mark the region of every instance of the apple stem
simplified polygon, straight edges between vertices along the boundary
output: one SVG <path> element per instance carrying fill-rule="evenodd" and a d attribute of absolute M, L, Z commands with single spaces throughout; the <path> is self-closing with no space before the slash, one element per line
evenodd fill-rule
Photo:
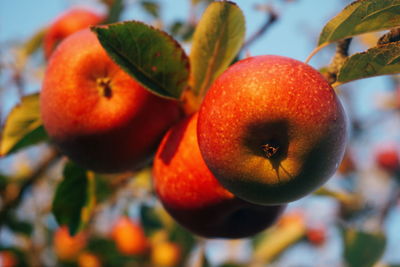
<path fill-rule="evenodd" d="M 107 98 L 111 98 L 112 94 L 112 91 L 110 83 L 111 83 L 110 79 L 108 78 L 101 78 L 97 79 L 97 85 L 101 95 Z"/>
<path fill-rule="evenodd" d="M 279 150 L 279 146 L 275 146 L 270 144 L 266 144 L 261 146 L 262 149 L 265 154 L 265 156 L 269 159 L 273 157 L 277 152 Z"/>

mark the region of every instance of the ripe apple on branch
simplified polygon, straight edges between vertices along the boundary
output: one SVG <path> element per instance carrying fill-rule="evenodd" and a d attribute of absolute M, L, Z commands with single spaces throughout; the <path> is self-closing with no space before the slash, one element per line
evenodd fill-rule
<path fill-rule="evenodd" d="M 55 251 L 61 261 L 85 262 L 85 258 L 98 264 L 107 257 L 91 251 L 86 239 L 74 245 L 69 234 L 76 234 L 76 239 L 89 228 L 104 200 L 118 204 L 118 193 L 102 198 L 98 193 L 101 182 L 115 180 L 123 173 L 129 173 L 128 179 L 122 178 L 118 185 L 129 187 L 129 183 L 138 171 L 151 170 L 152 189 L 146 190 L 143 199 L 133 201 L 137 206 L 157 200 L 177 223 L 199 237 L 232 239 L 252 237 L 267 230 L 270 235 L 281 237 L 280 243 L 271 252 L 258 254 L 257 259 L 268 259 L 301 238 L 305 231 L 302 223 L 295 227 L 281 227 L 275 223 L 289 204 L 313 193 L 333 176 L 343 159 L 349 136 L 348 118 L 337 93 L 340 85 L 356 80 L 381 75 L 400 73 L 400 65 L 396 57 L 400 47 L 397 28 L 400 24 L 396 1 L 386 0 L 378 3 L 372 0 L 355 1 L 326 24 L 320 35 L 317 47 L 305 62 L 282 56 L 272 55 L 245 56 L 240 52 L 245 45 L 245 17 L 238 5 L 230 1 L 211 2 L 195 26 L 189 56 L 174 37 L 162 30 L 138 21 L 107 23 L 121 11 L 121 1 L 106 1 L 110 8 L 108 17 L 87 10 L 73 9 L 58 17 L 48 28 L 42 40 L 47 67 L 40 92 L 23 97 L 20 105 L 14 108 L 8 117 L 2 133 L 0 155 L 6 156 L 40 142 L 46 142 L 57 151 L 11 201 L 5 202 L 0 218 L 6 218 L 21 198 L 24 192 L 60 154 L 69 160 L 64 166 L 63 178 L 56 190 L 51 208 L 57 223 L 64 226 L 54 234 Z M 158 215 L 149 224 L 143 223 L 143 229 L 128 217 L 122 217 L 113 227 L 112 235 L 104 237 L 103 244 L 123 259 L 169 266 L 180 265 L 188 254 L 184 246 L 176 246 L 176 239 L 192 239 L 174 234 L 177 225 Z M 344 231 L 346 263 L 352 262 L 352 251 L 358 251 L 358 238 L 371 239 L 363 245 L 374 244 L 379 247 L 367 260 L 375 263 L 382 254 L 385 241 L 380 234 L 354 233 L 355 239 L 347 240 L 346 235 L 352 231 Z M 349 54 L 350 41 L 355 35 L 389 29 L 376 46 L 361 53 Z M 337 43 L 337 50 L 331 63 L 325 69 L 317 70 L 308 64 L 312 56 L 330 43 Z M 378 165 L 397 173 L 399 163 L 395 153 L 379 156 Z M 165 228 L 170 236 L 153 246 L 147 236 L 154 234 L 150 226 Z M 158 13 L 156 6 L 144 0 L 143 4 L 155 18 Z M 325 243 L 325 238 L 311 236 L 314 243 Z M 325 194 L 339 199 L 339 195 L 324 189 Z M 385 208 L 380 218 L 388 214 Z M 386 19 L 396 13 L 395 19 Z"/>

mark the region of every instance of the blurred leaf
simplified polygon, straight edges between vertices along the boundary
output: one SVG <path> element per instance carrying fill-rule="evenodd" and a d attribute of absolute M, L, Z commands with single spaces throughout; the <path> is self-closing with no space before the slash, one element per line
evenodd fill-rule
<path fill-rule="evenodd" d="M 243 13 L 237 5 L 231 2 L 225 1 L 211 3 L 203 15 L 195 31 L 190 56 L 190 62 L 192 70 L 190 81 L 193 92 L 197 95 L 203 96 L 213 82 L 230 64 L 240 50 L 244 40 L 245 34 L 245 19 Z"/>
<path fill-rule="evenodd" d="M 25 96 L 21 99 L 21 103 L 14 107 L 9 114 L 6 120 L 4 128 L 2 132 L 0 148 L 0 156 L 8 155 L 19 150 L 46 140 L 48 139 L 47 135 L 42 125 L 42 122 L 40 117 L 39 102 L 39 94 L 33 94 L 31 95 Z"/>
<path fill-rule="evenodd" d="M 144 266 L 141 261 L 142 261 L 141 256 L 129 255 L 122 255 L 118 250 L 114 241 L 104 238 L 94 237 L 89 240 L 89 242 L 87 246 L 87 250 L 99 256 L 103 264 L 105 264 L 101 266 L 130 266 L 135 267 Z"/>
<path fill-rule="evenodd" d="M 57 188 L 53 202 L 52 211 L 59 225 L 68 225 L 71 236 L 78 232 L 81 221 L 82 210 L 87 202 L 88 196 L 88 182 L 87 171 L 71 162 L 68 162 L 65 167 L 63 173 L 63 179 Z"/>
<path fill-rule="evenodd" d="M 152 1 L 142 0 L 140 4 L 141 4 L 142 8 L 148 13 L 155 18 L 159 18 L 160 12 L 160 7 L 158 2 Z"/>
<path fill-rule="evenodd" d="M 206 253 L 204 253 L 204 250 L 201 256 L 202 256 L 202 265 L 200 266 L 205 267 L 211 267 L 211 264 L 206 255 Z"/>
<path fill-rule="evenodd" d="M 140 22 L 132 21 L 119 23 L 104 26 L 94 27 L 92 29 L 97 35 L 102 45 L 111 57 L 129 74 L 148 89 L 154 93 L 164 97 L 179 99 L 182 92 L 186 87 L 189 74 L 189 61 L 184 51 L 176 41 L 166 33 Z"/>
<path fill-rule="evenodd" d="M 43 39 L 47 29 L 41 29 L 32 36 L 31 37 L 30 39 L 23 44 L 23 47 L 22 47 L 25 54 L 25 55 L 29 56 L 36 52 L 41 46 L 43 41 Z"/>
<path fill-rule="evenodd" d="M 299 241 L 304 237 L 306 229 L 304 219 L 301 217 L 299 217 L 295 214 L 293 215 L 289 213 L 285 214 L 281 217 L 281 222 L 285 215 L 286 217 L 286 223 L 279 223 L 272 227 L 268 230 L 260 234 L 252 245 L 253 245 L 253 251 L 254 251 L 252 256 L 256 262 L 263 263 L 267 263 L 273 260 L 290 246 Z"/>
<path fill-rule="evenodd" d="M 7 177 L 1 174 L 0 175 L 0 192 L 1 192 L 6 189 L 6 188 L 8 181 Z"/>
<path fill-rule="evenodd" d="M 145 204 L 142 204 L 140 208 L 140 216 L 143 227 L 147 237 L 157 230 L 162 229 L 163 225 L 158 215 L 157 214 L 155 209 Z"/>
<path fill-rule="evenodd" d="M 97 197 L 96 195 L 97 189 L 96 185 L 97 183 L 96 177 L 94 173 L 95 172 L 87 171 L 86 176 L 87 174 L 87 193 L 86 202 L 81 212 L 81 219 L 80 228 L 86 228 L 89 223 L 94 209 L 96 205 Z"/>
<path fill-rule="evenodd" d="M 232 263 L 224 263 L 221 265 L 218 266 L 221 267 L 246 267 L 246 266 L 242 264 Z"/>
<path fill-rule="evenodd" d="M 105 19 L 104 24 L 107 24 L 116 22 L 120 20 L 121 13 L 123 12 L 124 8 L 124 4 L 123 0 L 103 0 L 103 2 L 104 2 L 109 6 L 107 18 Z"/>
<path fill-rule="evenodd" d="M 180 39 L 181 40 L 186 42 L 190 40 L 192 38 L 195 28 L 191 23 L 186 23 L 182 21 L 175 21 L 169 28 L 169 32 L 175 37 Z"/>
<path fill-rule="evenodd" d="M 112 193 L 112 190 L 110 184 L 110 179 L 106 179 L 108 178 L 96 173 L 95 176 L 96 184 L 95 182 L 96 187 L 95 190 L 96 192 L 95 193 L 97 200 L 98 203 L 103 201 L 107 199 Z"/>
<path fill-rule="evenodd" d="M 192 4 L 195 5 L 196 5 L 203 2 L 206 3 L 210 3 L 214 1 L 212 0 L 191 0 Z"/>
<path fill-rule="evenodd" d="M 7 225 L 13 232 L 25 234 L 25 235 L 30 236 L 33 230 L 33 225 L 30 223 L 26 221 L 19 220 L 13 216 L 9 216 L 6 220 Z"/>
<path fill-rule="evenodd" d="M 400 0 L 358 0 L 349 5 L 335 17 L 326 24 L 321 33 L 318 44 L 319 46 L 346 38 L 364 33 L 384 30 L 400 26 Z"/>
<path fill-rule="evenodd" d="M 344 242 L 344 257 L 349 267 L 370 267 L 374 265 L 382 256 L 385 250 L 386 240 L 385 236 L 381 233 L 370 233 L 364 232 L 349 228 L 345 229 L 342 229 L 343 238 Z"/>
<path fill-rule="evenodd" d="M 340 70 L 338 76 L 338 81 L 342 83 L 349 82 L 354 80 L 376 76 L 380 75 L 384 75 L 400 73 L 400 41 L 396 42 L 378 46 L 370 49 L 365 52 L 355 54 L 348 58 Z"/>
<path fill-rule="evenodd" d="M 186 258 L 189 254 L 195 245 L 196 241 L 193 235 L 188 231 L 179 225 L 175 223 L 174 224 L 169 234 L 169 239 L 173 242 L 180 244 L 182 251 L 183 258 Z"/>

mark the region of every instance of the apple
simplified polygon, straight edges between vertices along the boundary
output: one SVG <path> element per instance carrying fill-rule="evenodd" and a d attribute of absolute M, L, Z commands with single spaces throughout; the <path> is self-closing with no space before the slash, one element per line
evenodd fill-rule
<path fill-rule="evenodd" d="M 287 57 L 267 55 L 247 58 L 236 63 L 226 70 L 213 84 L 207 93 L 199 110 L 198 129 L 198 139 L 200 150 L 207 165 L 222 185 L 238 197 L 253 203 L 265 205 L 273 205 L 287 203 L 303 197 L 319 187 L 333 175 L 342 159 L 345 149 L 347 137 L 347 117 L 340 101 L 332 88 L 319 72 L 308 65 Z"/>
<path fill-rule="evenodd" d="M 285 208 L 285 205 L 279 206 L 262 206 L 249 203 L 238 198 L 221 186 L 206 165 L 200 153 L 196 134 L 198 113 L 183 120 L 169 130 L 163 139 L 157 151 L 153 165 L 153 182 L 156 194 L 166 210 L 177 222 L 190 231 L 200 236 L 208 238 L 240 238 L 252 236 L 262 231 L 273 224 Z"/>
<path fill-rule="evenodd" d="M 5 251 L 0 251 L 0 266 L 5 267 L 13 267 L 18 266 L 18 260 L 16 256 L 13 252 L 4 250 Z"/>
<path fill-rule="evenodd" d="M 306 231 L 306 236 L 309 242 L 314 245 L 317 246 L 321 246 L 324 244 L 325 244 L 327 237 L 327 231 L 325 227 L 321 226 L 318 226 L 314 227 L 309 227 Z"/>
<path fill-rule="evenodd" d="M 140 224 L 132 220 L 128 216 L 123 216 L 118 219 L 112 227 L 111 233 L 111 237 L 114 241 L 116 245 L 119 252 L 124 255 L 142 255 L 146 253 L 148 249 L 148 241 L 146 237 L 143 229 Z"/>
<path fill-rule="evenodd" d="M 53 237 L 53 242 L 55 253 L 60 260 L 65 261 L 72 261 L 76 260 L 81 251 L 85 248 L 87 241 L 87 234 L 84 232 L 77 233 L 76 235 L 72 236 L 70 234 L 67 226 L 60 226 L 56 231 Z"/>
<path fill-rule="evenodd" d="M 101 267 L 102 265 L 100 260 L 98 256 L 92 253 L 88 252 L 82 252 L 79 256 L 77 262 L 77 263 L 79 267 Z"/>
<path fill-rule="evenodd" d="M 383 148 L 385 149 L 381 149 L 376 152 L 376 161 L 379 167 L 388 172 L 392 173 L 400 171 L 400 162 L 397 149 L 393 148 Z"/>
<path fill-rule="evenodd" d="M 166 241 L 162 242 L 160 242 L 153 245 L 151 252 L 151 260 L 152 266 L 169 267 L 177 266 L 179 262 L 181 259 L 181 248 L 177 243 Z"/>
<path fill-rule="evenodd" d="M 91 10 L 86 9 L 82 8 L 73 8 L 63 13 L 54 20 L 49 26 L 45 34 L 43 41 L 43 45 L 45 57 L 48 59 L 58 44 L 65 38 L 73 33 L 78 31 L 100 23 L 105 19 L 104 16 L 97 13 Z"/>
<path fill-rule="evenodd" d="M 69 36 L 59 45 L 48 64 L 43 83 L 40 100 L 41 114 L 43 124 L 48 134 L 60 151 L 78 164 L 94 171 L 105 173 L 113 173 L 138 169 L 146 164 L 151 158 L 157 148 L 158 144 L 169 127 L 181 118 L 181 110 L 177 101 L 162 98 L 149 92 L 112 61 L 100 44 L 96 36 L 89 29 L 85 29 Z"/>

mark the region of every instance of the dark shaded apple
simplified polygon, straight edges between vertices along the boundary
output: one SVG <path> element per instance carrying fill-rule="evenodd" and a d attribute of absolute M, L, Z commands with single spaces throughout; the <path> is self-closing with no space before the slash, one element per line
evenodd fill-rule
<path fill-rule="evenodd" d="M 160 145 L 154 160 L 153 173 L 155 190 L 164 207 L 175 220 L 184 227 L 197 235 L 209 238 L 240 238 L 252 236 L 262 231 L 273 224 L 282 212 L 286 206 L 262 206 L 249 203 L 238 198 L 222 187 L 204 163 L 198 145 L 196 131 L 197 113 L 184 120 L 169 130 Z"/>
<path fill-rule="evenodd" d="M 78 164 L 97 172 L 112 173 L 138 169 L 150 160 L 163 136 L 172 124 L 179 120 L 181 112 L 178 102 L 161 98 L 149 92 L 112 61 L 101 46 L 95 35 L 88 28 L 66 38 L 57 48 L 50 60 L 46 71 L 40 101 L 43 124 L 50 137 L 63 153 Z"/>
<path fill-rule="evenodd" d="M 199 147 L 207 165 L 222 185 L 238 197 L 253 203 L 266 205 L 287 203 L 298 199 L 310 193 L 326 182 L 335 172 L 344 154 L 347 137 L 347 120 L 343 107 L 332 88 L 319 72 L 308 65 L 296 60 L 280 56 L 256 56 L 238 62 L 229 68 L 216 80 L 207 93 L 199 111 L 198 128 Z"/>

